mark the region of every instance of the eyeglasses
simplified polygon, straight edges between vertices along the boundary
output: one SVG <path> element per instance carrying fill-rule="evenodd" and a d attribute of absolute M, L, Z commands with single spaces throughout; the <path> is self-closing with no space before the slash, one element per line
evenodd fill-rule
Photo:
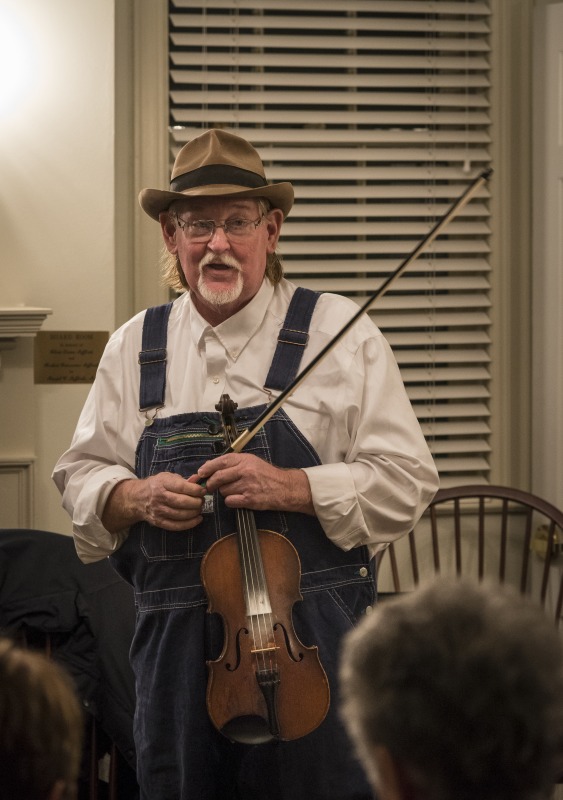
<path fill-rule="evenodd" d="M 183 231 L 185 236 L 190 240 L 196 242 L 208 242 L 214 235 L 217 228 L 223 228 L 226 236 L 230 239 L 242 239 L 250 236 L 261 223 L 264 216 L 263 214 L 256 220 L 250 220 L 243 218 L 235 218 L 228 220 L 221 224 L 217 223 L 213 220 L 199 220 L 189 221 L 173 215 L 177 224 Z"/>

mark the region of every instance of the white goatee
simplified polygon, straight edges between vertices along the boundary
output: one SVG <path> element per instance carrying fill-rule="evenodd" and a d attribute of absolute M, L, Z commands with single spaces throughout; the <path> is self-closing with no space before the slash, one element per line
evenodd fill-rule
<path fill-rule="evenodd" d="M 208 253 L 199 263 L 199 269 L 198 290 L 202 298 L 211 305 L 218 307 L 233 303 L 240 297 L 243 287 L 242 269 L 238 261 L 232 256 L 228 254 L 217 256 L 212 253 Z M 222 264 L 237 271 L 237 279 L 234 285 L 228 288 L 219 290 L 213 289 L 207 283 L 205 279 L 203 269 L 209 264 Z"/>

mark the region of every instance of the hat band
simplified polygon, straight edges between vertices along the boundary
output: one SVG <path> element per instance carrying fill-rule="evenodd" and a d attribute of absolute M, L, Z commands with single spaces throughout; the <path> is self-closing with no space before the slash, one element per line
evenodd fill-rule
<path fill-rule="evenodd" d="M 207 165 L 179 176 L 172 180 L 170 185 L 171 191 L 183 192 L 189 189 L 212 184 L 230 184 L 256 188 L 268 185 L 264 178 L 256 173 L 228 165 Z"/>

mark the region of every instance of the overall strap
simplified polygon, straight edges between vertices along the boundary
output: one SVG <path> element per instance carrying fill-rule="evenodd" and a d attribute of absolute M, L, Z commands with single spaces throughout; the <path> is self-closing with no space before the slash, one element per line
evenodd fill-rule
<path fill-rule="evenodd" d="M 279 334 L 277 346 L 265 384 L 265 388 L 282 391 L 291 383 L 297 375 L 304 351 L 309 338 L 308 332 L 311 319 L 316 303 L 320 295 L 312 290 L 298 287 L 295 292 L 290 303 L 285 320 Z"/>
<path fill-rule="evenodd" d="M 140 377 L 139 411 L 145 411 L 164 406 L 166 379 L 166 351 L 168 320 L 172 306 L 172 301 L 171 303 L 150 308 L 146 311 L 143 328 L 142 339 L 142 350 L 139 354 Z"/>

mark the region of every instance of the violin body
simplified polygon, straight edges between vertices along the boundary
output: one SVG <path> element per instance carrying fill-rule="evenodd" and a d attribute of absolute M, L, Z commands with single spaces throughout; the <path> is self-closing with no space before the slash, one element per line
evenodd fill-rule
<path fill-rule="evenodd" d="M 275 739 L 290 740 L 300 738 L 318 727 L 326 715 L 330 704 L 330 692 L 327 678 L 319 659 L 317 647 L 305 647 L 296 637 L 291 617 L 293 604 L 302 597 L 299 590 L 300 566 L 298 553 L 286 537 L 274 532 L 261 530 L 257 532 L 265 573 L 268 577 L 268 592 L 273 616 L 262 625 L 264 615 L 258 606 L 255 620 L 249 618 L 243 593 L 244 577 L 239 554 L 238 534 L 232 534 L 217 541 L 205 555 L 202 565 L 202 576 L 209 600 L 209 612 L 220 613 L 224 624 L 224 648 L 218 660 L 208 662 L 207 706 L 210 717 L 216 728 L 233 741 L 255 744 Z M 257 674 L 261 671 L 268 674 L 262 676 L 266 689 Z"/>

